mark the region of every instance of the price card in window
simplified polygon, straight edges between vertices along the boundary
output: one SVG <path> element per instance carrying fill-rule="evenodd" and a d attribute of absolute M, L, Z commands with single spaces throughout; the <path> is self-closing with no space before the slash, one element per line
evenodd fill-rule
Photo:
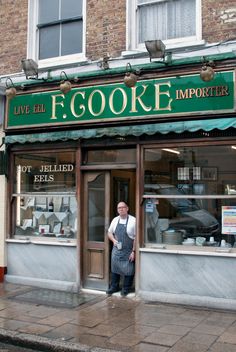
<path fill-rule="evenodd" d="M 222 234 L 232 234 L 232 235 L 236 234 L 236 207 L 234 206 L 222 206 Z"/>
<path fill-rule="evenodd" d="M 150 200 L 146 202 L 145 207 L 145 212 L 148 213 L 153 213 L 154 209 L 154 205 L 152 201 Z"/>

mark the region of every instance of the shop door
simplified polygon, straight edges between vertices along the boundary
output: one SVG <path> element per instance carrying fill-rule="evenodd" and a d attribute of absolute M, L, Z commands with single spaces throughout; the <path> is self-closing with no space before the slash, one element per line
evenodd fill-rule
<path fill-rule="evenodd" d="M 105 172 L 89 172 L 85 174 L 84 181 L 84 212 L 83 231 L 84 235 L 83 256 L 83 287 L 92 289 L 105 290 L 107 289 L 109 280 L 109 245 L 106 233 L 109 225 L 110 209 L 110 176 L 109 172 Z"/>
<path fill-rule="evenodd" d="M 83 253 L 82 276 L 83 274 L 82 284 L 84 288 L 100 290 L 106 290 L 109 285 L 110 263 L 110 254 L 111 246 L 107 236 L 107 232 L 111 219 L 117 215 L 116 208 L 117 202 L 123 200 L 129 203 L 130 210 L 134 210 L 135 198 L 134 186 L 135 180 L 135 171 L 118 171 L 85 172 L 84 177 L 84 190 L 82 234 L 83 232 Z"/>

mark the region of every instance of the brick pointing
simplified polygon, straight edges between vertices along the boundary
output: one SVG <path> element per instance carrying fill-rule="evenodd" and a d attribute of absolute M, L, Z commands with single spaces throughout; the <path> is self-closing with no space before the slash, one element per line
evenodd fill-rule
<path fill-rule="evenodd" d="M 0 0 L 0 44 L 1 42 L 0 51 L 0 75 L 6 74 L 13 73 L 21 71 L 21 59 L 26 57 L 27 53 L 27 24 L 28 0 Z"/>
<path fill-rule="evenodd" d="M 126 40 L 126 0 L 87 0 L 87 34 L 86 32 L 87 39 L 87 57 L 93 60 L 101 58 L 109 54 L 110 57 L 115 57 L 119 56 L 126 46 L 125 42 Z"/>
<path fill-rule="evenodd" d="M 236 38 L 236 5 L 235 0 L 206 0 L 202 2 L 202 14 L 203 22 L 202 26 L 203 30 L 203 39 L 210 43 L 219 42 L 234 38 Z"/>

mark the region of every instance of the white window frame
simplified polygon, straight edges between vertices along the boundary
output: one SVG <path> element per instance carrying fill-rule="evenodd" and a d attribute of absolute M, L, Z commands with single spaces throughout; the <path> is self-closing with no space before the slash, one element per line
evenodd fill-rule
<path fill-rule="evenodd" d="M 127 7 L 126 40 L 126 51 L 146 51 L 144 43 L 138 45 L 138 27 L 137 22 L 138 24 L 137 17 L 137 0 L 126 0 Z M 174 48 L 183 47 L 194 45 L 202 43 L 202 21 L 201 0 L 196 0 L 196 34 L 195 36 L 165 40 L 163 41 L 167 48 L 168 49 Z M 165 0 L 156 0 L 161 2 Z M 160 37 L 155 39 L 161 39 Z"/>
<path fill-rule="evenodd" d="M 83 42 L 82 53 L 62 56 L 41 60 L 39 60 L 39 32 L 37 28 L 38 20 L 38 8 L 39 0 L 29 0 L 28 5 L 28 22 L 27 45 L 27 58 L 31 58 L 37 62 L 40 69 L 41 68 L 55 67 L 57 66 L 71 64 L 86 61 L 85 51 L 86 45 L 85 41 L 86 39 L 86 2 L 87 1 L 83 0 Z"/>

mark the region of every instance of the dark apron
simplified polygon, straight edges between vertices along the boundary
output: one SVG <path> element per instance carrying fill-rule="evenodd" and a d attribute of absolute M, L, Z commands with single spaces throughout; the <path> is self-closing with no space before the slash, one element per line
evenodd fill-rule
<path fill-rule="evenodd" d="M 129 261 L 129 257 L 132 251 L 133 247 L 133 240 L 127 235 L 127 231 L 128 217 L 126 223 L 127 224 L 120 224 L 119 220 L 114 233 L 114 236 L 117 241 L 122 243 L 122 249 L 119 250 L 116 246 L 113 246 L 112 252 L 111 265 L 111 270 L 112 272 L 120 275 L 129 276 L 134 275 L 135 267 L 134 262 Z"/>

